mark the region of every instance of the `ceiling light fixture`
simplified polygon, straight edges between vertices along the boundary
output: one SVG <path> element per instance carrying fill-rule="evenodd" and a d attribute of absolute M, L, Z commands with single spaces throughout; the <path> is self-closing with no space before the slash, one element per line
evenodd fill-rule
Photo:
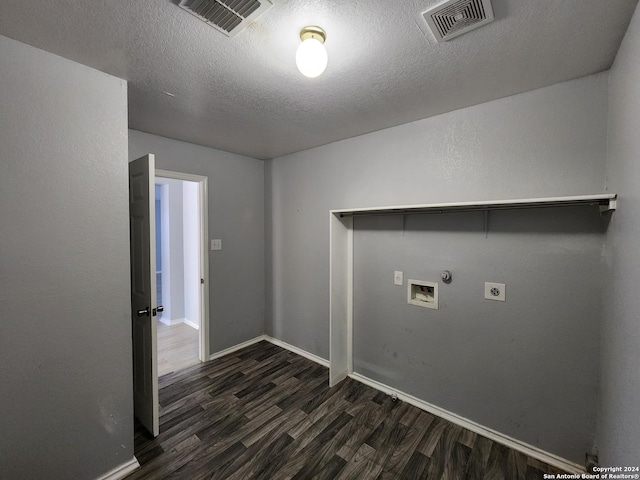
<path fill-rule="evenodd" d="M 298 47 L 296 53 L 296 63 L 299 70 L 302 74 L 308 77 L 313 78 L 322 74 L 326 68 L 328 60 L 328 56 L 324 44 L 326 37 L 326 32 L 321 28 L 317 26 L 308 26 L 301 29 L 300 36 L 302 42 Z"/>

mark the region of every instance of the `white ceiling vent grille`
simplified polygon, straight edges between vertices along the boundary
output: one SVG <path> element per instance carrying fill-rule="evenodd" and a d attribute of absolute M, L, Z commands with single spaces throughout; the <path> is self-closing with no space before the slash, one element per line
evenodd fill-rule
<path fill-rule="evenodd" d="M 271 5 L 270 1 L 266 0 L 181 0 L 179 6 L 228 36 L 234 36 L 245 28 L 249 22 L 253 20 L 266 11 Z"/>
<path fill-rule="evenodd" d="M 490 0 L 449 0 L 424 12 L 423 15 L 427 23 L 438 42 L 447 41 L 494 20 L 494 16 Z"/>

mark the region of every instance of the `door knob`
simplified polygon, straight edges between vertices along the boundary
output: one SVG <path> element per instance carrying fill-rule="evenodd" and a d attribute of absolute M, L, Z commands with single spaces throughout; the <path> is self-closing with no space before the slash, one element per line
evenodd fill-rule
<path fill-rule="evenodd" d="M 149 307 L 144 308 L 146 309 L 138 310 L 137 312 L 137 316 L 140 317 L 145 316 L 149 316 Z"/>
<path fill-rule="evenodd" d="M 156 316 L 157 314 L 158 313 L 163 311 L 164 309 L 164 307 L 162 306 L 158 306 L 158 307 L 153 309 L 152 312 L 152 316 Z"/>
<path fill-rule="evenodd" d="M 161 305 L 157 307 L 157 312 L 162 312 L 164 311 L 164 307 Z"/>

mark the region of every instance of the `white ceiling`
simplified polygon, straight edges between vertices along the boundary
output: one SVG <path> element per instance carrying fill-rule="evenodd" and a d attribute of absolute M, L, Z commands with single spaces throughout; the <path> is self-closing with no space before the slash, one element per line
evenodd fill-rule
<path fill-rule="evenodd" d="M 606 70 L 611 65 L 638 0 L 492 0 L 496 21 L 441 45 L 424 33 L 421 12 L 443 0 L 273 0 L 274 6 L 234 38 L 227 37 L 178 7 L 175 0 L 0 0 L 0 34 L 7 36 L 125 79 L 129 81 L 129 125 L 135 129 L 263 159 L 278 156 Z M 294 63 L 300 27 L 315 23 L 327 30 L 328 68 L 321 77 L 309 80 L 298 72 Z"/>

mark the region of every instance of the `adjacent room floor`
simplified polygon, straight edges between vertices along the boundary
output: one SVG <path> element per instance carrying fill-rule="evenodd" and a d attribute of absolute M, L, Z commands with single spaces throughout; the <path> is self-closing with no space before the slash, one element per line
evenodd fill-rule
<path fill-rule="evenodd" d="M 140 425 L 136 427 L 135 454 L 142 467 L 126 479 L 131 480 L 172 478 L 193 480 L 208 479 L 240 480 L 251 479 L 380 479 L 542 479 L 544 473 L 561 473 L 556 469 L 412 406 L 350 379 L 332 388 L 328 388 L 328 369 L 286 350 L 263 341 L 222 358 L 160 377 L 160 436 L 151 440 Z"/>
<path fill-rule="evenodd" d="M 199 331 L 183 323 L 168 326 L 158 320 L 157 324 L 158 360 L 158 375 L 162 376 L 167 374 L 176 372 L 199 363 Z"/>

